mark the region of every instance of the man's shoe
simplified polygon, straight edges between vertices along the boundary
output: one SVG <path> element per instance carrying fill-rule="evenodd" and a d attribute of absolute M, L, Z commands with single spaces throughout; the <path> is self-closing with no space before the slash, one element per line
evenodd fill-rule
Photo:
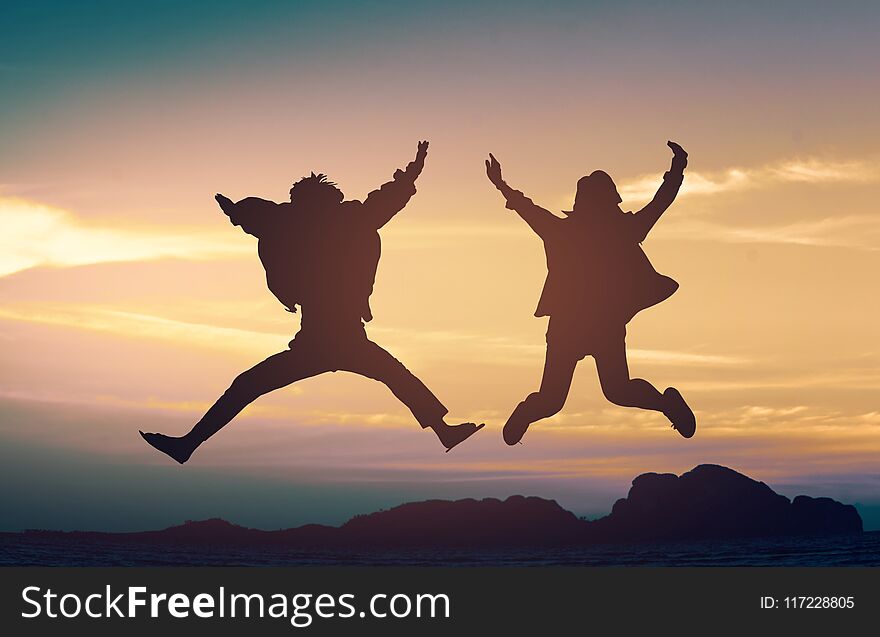
<path fill-rule="evenodd" d="M 447 453 L 456 446 L 470 437 L 485 426 L 484 422 L 478 425 L 469 422 L 456 425 L 448 426 L 444 429 L 442 434 L 437 433 L 442 443 L 446 448 Z"/>
<path fill-rule="evenodd" d="M 182 438 L 178 438 L 156 433 L 146 433 L 139 431 L 140 434 L 146 442 L 156 449 L 167 455 L 180 464 L 184 464 L 190 457 L 194 451 L 186 441 Z"/>

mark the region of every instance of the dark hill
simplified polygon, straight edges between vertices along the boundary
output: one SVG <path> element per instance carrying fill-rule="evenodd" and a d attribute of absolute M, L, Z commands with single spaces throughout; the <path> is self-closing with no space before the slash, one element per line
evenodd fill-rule
<path fill-rule="evenodd" d="M 404 504 L 385 511 L 356 516 L 340 527 L 310 525 L 286 530 L 268 531 L 244 528 L 219 519 L 191 522 L 159 531 L 117 533 L 29 531 L 25 534 L 61 538 L 158 543 L 237 545 L 277 545 L 307 547 L 383 546 L 388 547 L 438 546 L 453 547 L 554 546 L 614 542 L 670 541 L 767 536 L 862 533 L 862 520 L 854 507 L 826 498 L 796 497 L 792 502 L 766 485 L 720 465 L 701 465 L 681 475 L 648 473 L 635 477 L 627 497 L 616 502 L 610 515 L 594 521 L 582 520 L 553 501 L 535 497 L 512 496 L 504 500 L 493 499 L 433 500 Z"/>
<path fill-rule="evenodd" d="M 590 524 L 588 537 L 594 541 L 641 541 L 748 537 L 782 535 L 857 533 L 862 532 L 862 521 L 855 507 L 826 498 L 796 497 L 793 503 L 764 484 L 726 467 L 702 464 L 682 475 L 649 473 L 638 476 L 633 482 L 627 498 L 619 500 L 614 504 L 611 514 Z"/>
<path fill-rule="evenodd" d="M 453 501 L 434 500 L 400 505 L 389 510 L 355 517 L 341 527 L 340 532 L 347 541 L 354 543 L 385 544 L 399 546 L 424 545 L 484 545 L 489 546 L 541 544 L 553 545 L 577 542 L 582 539 L 585 523 L 554 501 L 536 497 L 512 496 L 503 501 L 493 498 L 480 500 L 468 499 Z"/>

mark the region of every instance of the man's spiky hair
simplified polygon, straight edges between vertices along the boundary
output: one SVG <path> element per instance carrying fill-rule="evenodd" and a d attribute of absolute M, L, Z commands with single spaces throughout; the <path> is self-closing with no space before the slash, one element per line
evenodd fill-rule
<path fill-rule="evenodd" d="M 335 182 L 329 181 L 328 176 L 322 173 L 317 174 L 311 171 L 310 176 L 303 178 L 295 183 L 311 182 L 315 182 L 321 184 L 326 184 L 334 187 L 337 185 Z"/>
<path fill-rule="evenodd" d="M 326 175 L 322 173 L 316 174 L 312 171 L 309 176 L 303 178 L 293 184 L 290 190 L 291 199 L 296 192 L 296 195 L 312 198 L 329 198 L 338 202 L 343 200 L 344 196 L 335 182 L 330 181 Z"/>

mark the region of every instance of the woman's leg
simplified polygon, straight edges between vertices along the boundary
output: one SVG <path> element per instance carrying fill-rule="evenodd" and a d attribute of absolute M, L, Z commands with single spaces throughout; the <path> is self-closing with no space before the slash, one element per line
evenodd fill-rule
<path fill-rule="evenodd" d="M 536 421 L 550 417 L 561 411 L 567 398 L 573 377 L 579 358 L 567 348 L 562 348 L 548 344 L 542 380 L 539 391 L 531 394 L 516 407 L 504 427 L 503 436 L 507 445 L 513 445 L 519 442 L 530 425 Z"/>
<path fill-rule="evenodd" d="M 663 395 L 654 386 L 644 379 L 636 378 L 630 378 L 626 355 L 625 342 L 622 338 L 619 342 L 607 343 L 598 351 L 594 353 L 598 375 L 604 396 L 611 402 L 617 405 L 659 411 L 664 411 L 665 401 Z"/>
<path fill-rule="evenodd" d="M 630 379 L 626 357 L 625 342 L 621 339 L 618 343 L 604 347 L 594 354 L 602 391 L 609 401 L 618 405 L 660 411 L 669 419 L 673 426 L 684 438 L 690 438 L 695 434 L 696 423 L 694 414 L 679 392 L 674 388 L 667 388 L 662 394 L 645 379 Z"/>

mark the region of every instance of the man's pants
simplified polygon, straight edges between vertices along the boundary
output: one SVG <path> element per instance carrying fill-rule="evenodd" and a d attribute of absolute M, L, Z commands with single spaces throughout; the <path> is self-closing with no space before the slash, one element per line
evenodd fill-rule
<path fill-rule="evenodd" d="M 421 381 L 387 351 L 368 339 L 362 328 L 348 332 L 317 335 L 300 331 L 287 350 L 274 355 L 239 375 L 193 429 L 191 435 L 200 443 L 221 429 L 249 404 L 260 396 L 300 380 L 333 371 L 346 371 L 355 373 L 384 383 L 398 399 L 408 407 L 423 428 L 441 423 L 448 410 Z"/>

